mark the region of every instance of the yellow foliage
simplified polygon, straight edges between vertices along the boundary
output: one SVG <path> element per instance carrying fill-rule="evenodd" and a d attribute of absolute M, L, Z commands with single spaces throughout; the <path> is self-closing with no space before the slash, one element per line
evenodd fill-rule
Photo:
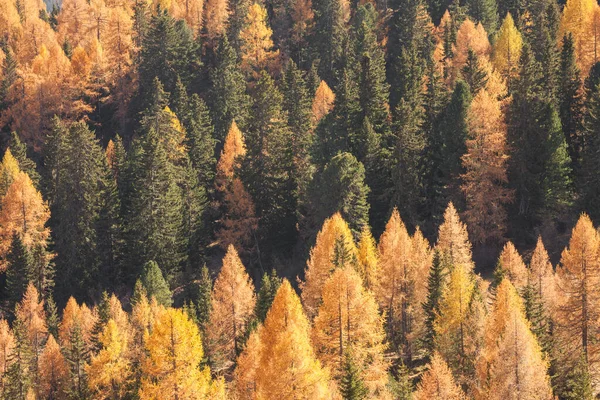
<path fill-rule="evenodd" d="M 314 246 L 311 250 L 310 255 L 305 272 L 305 280 L 299 284 L 302 291 L 302 301 L 309 318 L 314 317 L 321 302 L 322 288 L 325 282 L 335 268 L 334 261 L 334 257 L 336 240 L 342 240 L 346 249 L 354 260 L 358 260 L 357 255 L 357 251 L 351 231 L 348 225 L 338 212 L 331 217 L 325 220 L 321 230 L 317 235 L 316 241 Z"/>
<path fill-rule="evenodd" d="M 260 324 L 250 335 L 246 343 L 244 350 L 237 359 L 237 366 L 234 373 L 233 386 L 233 392 L 240 399 L 255 399 L 255 380 L 259 366 L 262 349 L 261 337 L 262 327 Z"/>
<path fill-rule="evenodd" d="M 8 323 L 5 319 L 0 319 L 0 376 L 4 377 L 8 369 L 13 351 L 15 344 L 15 339 L 13 334 Z M 3 380 L 0 380 L 1 387 L 3 387 Z"/>
<path fill-rule="evenodd" d="M 204 22 L 205 20 L 205 28 L 207 32 L 207 35 L 210 40 L 214 40 L 224 33 L 228 25 L 229 13 L 229 0 L 207 0 L 206 5 Z"/>
<path fill-rule="evenodd" d="M 487 33 L 481 23 L 475 24 L 467 17 L 460 26 L 456 34 L 456 43 L 453 47 L 452 67 L 450 71 L 450 83 L 453 83 L 458 76 L 460 71 L 466 63 L 468 55 L 468 51 L 471 50 L 477 55 L 479 59 L 487 60 L 492 52 Z"/>
<path fill-rule="evenodd" d="M 238 164 L 239 157 L 245 156 L 246 149 L 243 136 L 235 121 L 233 121 L 226 137 L 224 145 L 217 166 L 217 180 L 216 178 L 217 188 L 221 185 L 224 185 L 226 180 L 233 177 L 235 168 Z"/>
<path fill-rule="evenodd" d="M 460 387 L 455 383 L 451 371 L 446 363 L 439 353 L 435 352 L 432 357 L 431 361 L 427 370 L 423 375 L 416 391 L 413 396 L 413 400 L 431 400 L 435 399 L 444 400 L 464 400 L 465 396 Z"/>
<path fill-rule="evenodd" d="M 242 68 L 250 72 L 257 72 L 267 66 L 269 62 L 278 56 L 278 51 L 273 50 L 273 42 L 271 38 L 273 32 L 267 25 L 267 10 L 258 3 L 253 3 L 249 8 L 245 23 L 245 27 L 240 33 Z"/>
<path fill-rule="evenodd" d="M 252 282 L 234 247 L 230 245 L 224 258 L 222 268 L 213 286 L 210 318 L 206 329 L 208 348 L 212 363 L 217 373 L 228 369 L 234 364 L 236 356 L 242 351 L 242 342 L 255 307 L 256 299 Z"/>
<path fill-rule="evenodd" d="M 517 73 L 519 61 L 523 44 L 523 40 L 521 35 L 518 30 L 510 13 L 507 14 L 498 32 L 496 40 L 493 47 L 492 62 L 497 71 L 509 82 L 514 78 Z"/>
<path fill-rule="evenodd" d="M 319 85 L 315 94 L 312 105 L 313 122 L 316 126 L 320 120 L 330 112 L 334 106 L 335 95 L 329 87 L 326 82 L 322 80 Z"/>
<path fill-rule="evenodd" d="M 551 315 L 553 315 L 555 310 L 556 296 L 556 279 L 553 267 L 551 263 L 547 252 L 544 246 L 541 236 L 537 240 L 536 246 L 532 255 L 529 266 L 529 280 L 540 296 Z"/>
<path fill-rule="evenodd" d="M 452 265 L 456 266 L 461 265 L 473 268 L 471 245 L 469 241 L 466 225 L 461 222 L 457 212 L 452 203 L 449 203 L 444 215 L 444 222 L 439 228 L 438 239 L 436 247 L 440 252 Z"/>
<path fill-rule="evenodd" d="M 260 334 L 260 341 L 262 345 L 258 370 L 255 381 L 256 387 L 256 399 L 302 399 L 323 400 L 332 398 L 329 387 L 329 374 L 315 357 L 310 340 L 310 327 L 309 322 L 303 312 L 301 303 L 288 281 L 284 280 L 277 293 L 265 320 L 263 329 Z"/>
<path fill-rule="evenodd" d="M 147 355 L 142 364 L 142 382 L 139 394 L 141 400 L 165 400 L 169 399 L 188 400 L 194 400 L 207 399 L 207 395 L 210 389 L 210 373 L 208 369 L 201 370 L 199 366 L 203 357 L 202 343 L 197 325 L 181 310 L 169 308 L 161 311 L 158 316 L 146 341 L 146 347 Z"/>
<path fill-rule="evenodd" d="M 499 400 L 510 398 L 515 396 L 529 399 L 548 400 L 553 398 L 549 377 L 547 373 L 548 365 L 525 317 L 521 300 L 510 280 L 504 279 L 498 287 L 496 299 L 493 309 L 486 322 L 484 346 L 476 363 L 477 384 L 474 392 L 476 400 L 483 399 Z"/>
<path fill-rule="evenodd" d="M 40 301 L 39 294 L 34 285 L 30 281 L 22 300 L 16 307 L 16 316 L 21 322 L 26 329 L 28 341 L 31 348 L 35 355 L 38 356 L 42 349 L 42 344 L 45 339 L 47 332 L 46 320 L 43 300 Z"/>
<path fill-rule="evenodd" d="M 378 292 L 379 278 L 379 256 L 375 240 L 372 235 L 370 228 L 366 225 L 361 232 L 358 245 L 358 257 L 360 273 L 366 288 L 376 293 Z"/>
<path fill-rule="evenodd" d="M 0 211 L 0 255 L 3 259 L 0 265 L 0 269 L 4 270 L 6 267 L 6 262 L 4 258 L 9 251 L 13 235 L 15 234 L 19 235 L 24 245 L 30 248 L 37 246 L 45 247 L 50 235 L 50 230 L 45 226 L 50 216 L 49 208 L 42 198 L 41 194 L 37 191 L 28 175 L 24 172 L 19 172 L 10 186 L 6 194 L 2 200 L 2 207 Z"/>
<path fill-rule="evenodd" d="M 49 335 L 48 339 L 39 360 L 39 391 L 43 398 L 52 399 L 61 399 L 66 393 L 69 377 L 69 371 L 66 359 L 63 355 L 60 348 L 53 335 Z"/>
<path fill-rule="evenodd" d="M 130 370 L 130 364 L 126 354 L 128 347 L 128 333 L 121 330 L 113 319 L 110 319 L 104 328 L 100 338 L 100 342 L 102 347 L 98 354 L 92 357 L 90 364 L 86 368 L 89 388 L 100 398 L 121 398 L 125 393 Z"/>
<path fill-rule="evenodd" d="M 383 320 L 378 311 L 378 306 L 372 293 L 364 289 L 359 275 L 353 268 L 348 266 L 336 269 L 323 287 L 323 301 L 314 322 L 313 331 L 313 341 L 319 360 L 330 369 L 334 378 L 340 380 L 343 375 L 343 367 L 345 351 L 351 350 L 355 360 L 362 368 L 361 372 L 362 378 L 369 390 L 372 398 L 386 391 L 387 375 L 387 363 L 383 358 L 385 347 L 384 343 L 385 335 L 383 327 Z"/>
<path fill-rule="evenodd" d="M 71 64 L 73 71 L 80 79 L 84 79 L 90 75 L 92 68 L 92 62 L 90 58 L 83 47 L 77 46 L 73 51 L 71 58 Z"/>
<path fill-rule="evenodd" d="M 4 197 L 7 192 L 9 187 L 17 176 L 21 171 L 18 162 L 11 153 L 10 148 L 7 148 L 1 163 L 0 168 L 0 198 Z"/>
<path fill-rule="evenodd" d="M 501 266 L 506 276 L 514 286 L 517 289 L 523 289 L 528 283 L 528 271 L 521 257 L 513 244 L 509 241 L 505 245 L 500 255 L 499 260 Z"/>
<path fill-rule="evenodd" d="M 576 59 L 582 73 L 583 78 L 588 75 L 590 67 L 596 62 L 597 35 L 594 28 L 597 22 L 594 17 L 598 8 L 598 3 L 594 0 L 568 0 L 564 7 L 557 36 L 560 43 L 562 40 L 563 36 L 569 32 L 573 35 Z"/>

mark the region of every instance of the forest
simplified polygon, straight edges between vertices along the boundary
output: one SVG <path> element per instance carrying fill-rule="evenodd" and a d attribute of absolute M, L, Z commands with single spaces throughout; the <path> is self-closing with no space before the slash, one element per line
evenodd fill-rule
<path fill-rule="evenodd" d="M 600 155 L 600 4 L 593 0 L 0 0 L 0 400 L 122 399 L 211 400 L 591 400 L 600 397 Z"/>

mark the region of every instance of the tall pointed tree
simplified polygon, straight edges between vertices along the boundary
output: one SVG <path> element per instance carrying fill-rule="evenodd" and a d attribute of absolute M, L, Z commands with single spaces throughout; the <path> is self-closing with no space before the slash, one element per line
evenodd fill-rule
<path fill-rule="evenodd" d="M 451 371 L 441 355 L 438 353 L 434 353 L 428 369 L 424 374 L 414 394 L 414 400 L 425 400 L 435 398 L 449 400 L 462 400 L 465 396 L 460 387 L 455 382 Z"/>

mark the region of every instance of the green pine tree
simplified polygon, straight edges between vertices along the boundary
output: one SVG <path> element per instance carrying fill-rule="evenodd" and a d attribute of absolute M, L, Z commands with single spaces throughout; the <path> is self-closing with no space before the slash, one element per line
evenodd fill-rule
<path fill-rule="evenodd" d="M 48 333 L 53 335 L 54 337 L 58 337 L 58 331 L 60 320 L 58 316 L 58 310 L 55 302 L 52 296 L 48 296 L 45 301 L 45 307 L 46 321 Z"/>
<path fill-rule="evenodd" d="M 198 316 L 198 321 L 201 328 L 205 326 L 209 319 L 211 310 L 212 280 L 210 276 L 210 273 L 206 265 L 204 265 L 201 270 L 200 275 L 200 280 L 198 286 L 198 294 L 196 304 L 196 308 Z"/>
<path fill-rule="evenodd" d="M 104 329 L 110 318 L 110 298 L 108 292 L 104 291 L 100 301 L 96 307 L 97 318 L 91 332 L 92 336 L 91 342 L 92 344 L 92 351 L 96 353 L 101 350 L 103 346 L 100 340 Z"/>
<path fill-rule="evenodd" d="M 442 294 L 444 281 L 446 275 L 448 271 L 448 266 L 440 252 L 436 250 L 433 257 L 432 266 L 429 273 L 427 284 L 428 292 L 426 302 L 422 304 L 423 309 L 425 316 L 425 333 L 422 339 L 421 344 L 428 358 L 432 355 L 434 348 L 436 335 L 434 326 L 436 317 L 439 312 L 439 305 Z"/>
<path fill-rule="evenodd" d="M 31 366 L 32 350 L 29 344 L 26 328 L 24 322 L 18 319 L 13 322 L 14 346 L 8 361 L 8 368 L 5 376 L 6 382 L 4 386 L 4 394 L 3 398 L 18 400 L 25 400 L 27 392 L 32 385 Z"/>
<path fill-rule="evenodd" d="M 68 365 L 70 374 L 68 392 L 69 398 L 80 399 L 85 399 L 89 398 L 89 391 L 87 381 L 86 365 L 89 363 L 91 355 L 89 349 L 86 344 L 82 333 L 81 326 L 77 322 L 70 332 L 68 342 L 64 347 L 64 355 Z"/>
<path fill-rule="evenodd" d="M 331 87 L 336 86 L 337 79 L 336 74 L 343 56 L 343 46 L 344 40 L 347 35 L 347 27 L 345 21 L 343 5 L 342 0 L 313 0 L 314 20 L 314 29 L 311 42 L 314 53 L 317 55 L 318 63 L 318 75 Z"/>
<path fill-rule="evenodd" d="M 14 309 L 14 307 L 22 298 L 27 288 L 29 281 L 29 274 L 32 268 L 33 260 L 30 252 L 24 244 L 19 235 L 14 234 L 12 240 L 10 250 L 6 258 L 7 263 L 6 280 L 6 291 L 9 302 L 9 309 Z"/>
<path fill-rule="evenodd" d="M 256 309 L 255 314 L 258 322 L 263 323 L 275 297 L 278 289 L 282 282 L 281 278 L 278 277 L 274 268 L 270 274 L 264 273 L 261 280 L 261 285 L 257 296 Z"/>
<path fill-rule="evenodd" d="M 218 141 L 223 142 L 230 127 L 233 120 L 235 120 L 240 129 L 245 130 L 248 117 L 250 101 L 246 91 L 246 87 L 244 75 L 240 68 L 236 52 L 225 35 L 222 39 L 216 51 L 217 56 L 214 69 L 210 72 L 211 88 L 210 98 L 212 99 L 211 104 L 211 109 L 212 119 L 215 129 L 215 137 Z"/>
<path fill-rule="evenodd" d="M 172 305 L 172 293 L 167 282 L 164 277 L 157 263 L 153 261 L 149 261 L 144 266 L 142 273 L 138 279 L 145 290 L 147 295 L 150 299 L 154 297 L 158 303 L 167 307 Z"/>
<path fill-rule="evenodd" d="M 530 323 L 530 327 L 532 332 L 536 337 L 539 345 L 546 356 L 550 358 L 553 344 L 552 339 L 552 326 L 550 318 L 547 314 L 543 301 L 538 291 L 531 285 L 527 285 L 523 290 L 522 296 L 525 309 L 525 313 L 526 317 Z"/>
<path fill-rule="evenodd" d="M 367 399 L 369 392 L 361 375 L 360 367 L 356 364 L 350 351 L 347 351 L 345 355 L 342 370 L 342 375 L 339 386 L 341 395 L 344 400 L 360 400 Z"/>
<path fill-rule="evenodd" d="M 594 221 L 600 220 L 600 178 L 597 172 L 597 167 L 600 160 L 600 86 L 596 86 L 595 90 L 588 90 L 587 97 L 585 104 L 585 112 L 583 124 L 584 150 L 582 154 L 581 167 L 580 189 L 581 195 L 581 209 L 588 213 Z"/>
<path fill-rule="evenodd" d="M 589 367 L 584 355 L 582 355 L 568 373 L 566 379 L 564 391 L 561 395 L 560 399 L 571 400 L 591 400 L 595 398 L 594 393 L 592 379 L 589 369 Z"/>
<path fill-rule="evenodd" d="M 487 72 L 481 68 L 477 54 L 473 50 L 469 49 L 468 52 L 467 60 L 464 66 L 461 70 L 462 76 L 464 80 L 470 87 L 472 96 L 475 96 L 480 90 L 486 86 L 488 79 Z"/>
<path fill-rule="evenodd" d="M 469 15 L 474 22 L 480 22 L 483 26 L 490 37 L 493 37 L 497 30 L 499 22 L 498 5 L 496 0 L 468 0 L 465 5 L 467 8 Z"/>
<path fill-rule="evenodd" d="M 320 226 L 324 220 L 336 212 L 341 212 L 342 217 L 347 221 L 352 231 L 357 238 L 361 230 L 368 222 L 369 204 L 367 200 L 369 189 L 365 182 L 365 172 L 364 167 L 355 157 L 348 153 L 341 153 L 331 159 L 324 169 L 315 176 L 309 189 L 309 210 L 315 226 Z"/>
<path fill-rule="evenodd" d="M 407 366 L 402 362 L 398 368 L 397 377 L 395 377 L 390 374 L 389 381 L 389 387 L 391 392 L 396 400 L 412 400 L 413 385 L 410 376 L 410 372 Z"/>

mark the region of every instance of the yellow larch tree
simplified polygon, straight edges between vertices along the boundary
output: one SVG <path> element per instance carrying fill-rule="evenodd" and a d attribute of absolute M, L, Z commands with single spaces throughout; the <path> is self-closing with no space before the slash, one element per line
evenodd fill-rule
<path fill-rule="evenodd" d="M 245 26 L 240 33 L 241 46 L 240 47 L 242 67 L 246 72 L 256 74 L 261 70 L 268 66 L 278 55 L 278 51 L 273 49 L 274 45 L 271 37 L 274 32 L 268 27 L 267 20 L 267 13 L 266 9 L 256 2 L 249 7 L 248 14 L 246 15 Z"/>
<path fill-rule="evenodd" d="M 458 214 L 453 204 L 450 202 L 444 213 L 444 222 L 439 226 L 438 238 L 436 248 L 452 266 L 461 265 L 474 267 L 472 259 L 472 246 L 469 240 L 467 229 L 465 224 L 461 222 Z"/>
<path fill-rule="evenodd" d="M 413 296 L 416 277 L 415 265 L 413 262 L 412 241 L 398 211 L 394 209 L 379 240 L 380 267 L 381 276 L 386 278 L 381 279 L 377 295 L 380 306 L 385 312 L 387 320 L 387 329 L 390 341 L 403 357 L 410 360 L 411 354 L 411 349 L 409 345 L 409 337 L 412 333 L 413 313 L 419 305 L 415 304 Z"/>
<path fill-rule="evenodd" d="M 59 327 L 59 342 L 63 348 L 69 348 L 71 338 L 76 335 L 80 335 L 87 349 L 92 349 L 92 332 L 97 320 L 97 317 L 85 304 L 79 305 L 72 296 L 68 301 L 63 311 L 63 315 Z"/>
<path fill-rule="evenodd" d="M 2 207 L 0 211 L 0 256 L 3 260 L 0 264 L 1 269 L 5 269 L 6 266 L 4 258 L 9 250 L 12 236 L 18 234 L 26 247 L 31 248 L 38 246 L 45 247 L 51 231 L 45 226 L 50 216 L 49 208 L 39 192 L 35 188 L 29 176 L 24 172 L 20 172 L 14 179 L 2 201 Z"/>
<path fill-rule="evenodd" d="M 492 49 L 488 37 L 488 35 L 481 23 L 476 24 L 467 17 L 461 24 L 456 34 L 456 43 L 453 47 L 452 65 L 449 72 L 449 83 L 454 83 L 467 60 L 469 50 L 471 50 L 481 59 L 488 60 Z"/>
<path fill-rule="evenodd" d="M 462 400 L 466 398 L 462 390 L 455 382 L 450 369 L 440 354 L 435 352 L 432 357 L 427 370 L 423 375 L 417 387 L 416 391 L 413 395 L 413 400 L 430 400 L 434 399 L 445 400 Z"/>
<path fill-rule="evenodd" d="M 99 398 L 114 399 L 122 398 L 126 392 L 130 374 L 130 361 L 128 358 L 129 332 L 123 331 L 112 317 L 105 326 L 100 338 L 101 350 L 91 358 L 90 364 L 85 368 L 88 375 L 88 385 L 93 394 Z"/>
<path fill-rule="evenodd" d="M 262 345 L 260 351 L 260 359 L 255 380 L 256 399 L 306 399 L 323 400 L 331 398 L 331 391 L 329 387 L 329 375 L 326 369 L 322 368 L 314 353 L 310 338 L 310 324 L 304 313 L 299 299 L 288 281 L 285 279 L 278 290 L 264 323 L 259 339 Z"/>
<path fill-rule="evenodd" d="M 433 261 L 433 252 L 429 242 L 423 235 L 419 227 L 417 227 L 411 239 L 412 245 L 412 257 L 415 273 L 415 280 L 413 296 L 415 306 L 412 312 L 413 318 L 412 333 L 409 340 L 416 345 L 418 340 L 423 337 L 425 327 L 425 317 L 422 305 L 427 301 L 428 289 L 428 280 L 429 274 Z"/>
<path fill-rule="evenodd" d="M 71 45 L 74 48 L 83 43 L 89 31 L 93 26 L 93 22 L 90 18 L 90 3 L 85 0 L 65 0 L 62 3 L 59 15 L 58 16 L 58 28 L 59 36 L 63 42 L 67 40 Z"/>
<path fill-rule="evenodd" d="M 204 0 L 173 0 L 171 4 L 171 8 L 170 12 L 173 17 L 177 19 L 181 19 L 185 20 L 187 24 L 195 35 L 199 34 L 202 28 L 204 7 Z"/>
<path fill-rule="evenodd" d="M 221 226 L 216 235 L 219 243 L 223 249 L 227 249 L 231 244 L 241 251 L 248 251 L 253 241 L 253 236 L 258 226 L 258 219 L 255 214 L 255 208 L 251 197 L 245 188 L 240 178 L 236 176 L 236 170 L 239 166 L 240 161 L 246 152 L 243 136 L 234 120 L 225 139 L 224 147 L 218 162 L 215 180 L 215 187 L 222 197 L 222 204 L 224 217 L 221 221 Z"/>
<path fill-rule="evenodd" d="M 560 263 L 557 269 L 557 284 L 556 335 L 561 351 L 567 358 L 564 362 L 573 361 L 583 355 L 592 372 L 597 370 L 600 354 L 600 346 L 596 338 L 600 333 L 600 258 L 599 254 L 600 244 L 599 236 L 590 219 L 586 214 L 582 214 L 577 223 L 573 229 L 568 248 L 563 251 Z"/>
<path fill-rule="evenodd" d="M 225 33 L 228 25 L 229 15 L 229 0 L 207 0 L 204 12 L 204 26 L 209 40 L 213 41 Z"/>
<path fill-rule="evenodd" d="M 206 331 L 208 351 L 214 370 L 218 373 L 229 370 L 233 365 L 237 356 L 242 350 L 242 343 L 256 304 L 256 299 L 252 282 L 234 247 L 230 245 L 224 258 L 221 270 L 215 281 L 211 297 L 211 313 Z"/>
<path fill-rule="evenodd" d="M 69 370 L 65 359 L 58 344 L 53 335 L 49 335 L 47 342 L 39 359 L 39 373 L 40 377 L 39 384 L 39 392 L 41 398 L 52 399 L 64 399 L 67 395 L 67 384 L 69 377 Z"/>
<path fill-rule="evenodd" d="M 557 287 L 556 282 L 556 278 L 552 264 L 549 259 L 549 257 L 542 240 L 541 236 L 539 236 L 529 264 L 529 282 L 535 289 L 551 315 L 554 313 L 556 300 L 556 291 Z"/>
<path fill-rule="evenodd" d="M 364 289 L 361 279 L 354 268 L 348 266 L 335 270 L 323 287 L 323 300 L 313 324 L 313 342 L 317 356 L 324 366 L 330 369 L 333 377 L 339 381 L 343 377 L 344 359 L 347 351 L 351 351 L 355 362 L 361 366 L 361 378 L 366 385 L 372 398 L 380 396 L 386 392 L 387 374 L 387 363 L 384 359 L 384 344 L 385 334 L 383 326 L 384 319 L 380 316 L 376 300 L 371 292 Z"/>
<path fill-rule="evenodd" d="M 379 255 L 375 239 L 374 238 L 369 227 L 365 225 L 362 229 L 358 244 L 358 251 L 359 271 L 365 287 L 366 288 L 376 293 L 378 292 L 379 278 Z"/>
<path fill-rule="evenodd" d="M 335 259 L 336 243 L 343 245 L 350 258 L 358 262 L 357 249 L 350 229 L 347 223 L 345 222 L 340 213 L 336 213 L 331 217 L 325 220 L 321 229 L 317 235 L 315 245 L 311 250 L 304 276 L 304 281 L 300 283 L 302 301 L 308 316 L 312 319 L 316 314 L 321 302 L 322 290 L 323 286 L 335 268 L 339 266 Z"/>
<path fill-rule="evenodd" d="M 201 370 L 200 365 L 204 355 L 199 330 L 196 324 L 180 309 L 167 308 L 161 311 L 153 325 L 152 330 L 146 341 L 146 349 L 147 355 L 142 364 L 142 380 L 139 394 L 140 400 L 169 400 L 198 400 L 207 399 L 210 391 L 210 371 L 206 368 Z"/>
<path fill-rule="evenodd" d="M 564 35 L 570 32 L 574 40 L 576 59 L 582 73 L 582 77 L 587 76 L 590 68 L 595 61 L 596 54 L 594 54 L 594 44 L 596 37 L 593 31 L 595 19 L 594 15 L 598 5 L 595 0 L 568 0 L 564 6 L 558 31 L 557 38 L 562 39 Z"/>
<path fill-rule="evenodd" d="M 506 81 L 509 88 L 512 80 L 518 73 L 518 68 L 523 42 L 522 37 L 515 24 L 513 19 L 509 11 L 506 16 L 497 34 L 496 40 L 494 43 L 492 57 L 491 59 L 494 67 Z"/>
<path fill-rule="evenodd" d="M 316 126 L 322 118 L 328 114 L 332 109 L 334 107 L 335 95 L 329 87 L 326 82 L 322 80 L 319 85 L 315 93 L 312 105 L 312 109 L 313 123 Z"/>
<path fill-rule="evenodd" d="M 11 329 L 8 323 L 5 319 L 0 319 L 0 395 L 4 396 L 4 391 L 6 380 L 6 376 L 15 345 L 15 339 Z"/>
<path fill-rule="evenodd" d="M 491 313 L 486 320 L 484 345 L 476 364 L 476 385 L 474 389 L 475 399 L 498 400 L 510 398 L 518 398 L 542 400 L 551 400 L 553 397 L 548 374 L 548 364 L 535 337 L 531 331 L 525 316 L 522 302 L 514 287 L 508 279 L 504 279 L 498 287 L 496 299 Z"/>
<path fill-rule="evenodd" d="M 481 343 L 481 331 L 484 312 L 475 275 L 469 268 L 463 265 L 456 265 L 451 270 L 444 286 L 439 304 L 439 310 L 434 321 L 435 339 L 435 347 L 448 363 L 454 374 L 461 384 L 470 380 L 476 355 Z"/>
<path fill-rule="evenodd" d="M 262 349 L 261 337 L 262 325 L 259 325 L 250 335 L 246 343 L 244 350 L 238 358 L 236 368 L 234 372 L 232 390 L 234 395 L 241 400 L 251 400 L 255 399 L 256 390 L 255 389 L 255 382 L 257 371 L 259 366 Z"/>
<path fill-rule="evenodd" d="M 5 151 L 2 161 L 0 165 L 0 199 L 5 196 L 10 186 L 15 179 L 21 171 L 18 162 L 11 153 L 10 148 Z"/>
<path fill-rule="evenodd" d="M 44 343 L 48 334 L 46 322 L 46 316 L 44 306 L 44 301 L 40 299 L 39 294 L 34 285 L 30 282 L 28 286 L 21 302 L 16 307 L 16 317 L 25 329 L 32 359 L 30 368 L 33 380 L 37 385 L 39 382 L 39 358 L 42 352 Z"/>
<path fill-rule="evenodd" d="M 518 291 L 522 289 L 528 284 L 528 270 L 520 255 L 514 246 L 512 242 L 508 241 L 505 245 L 499 257 L 499 265 L 506 277 Z"/>
<path fill-rule="evenodd" d="M 504 206 L 512 200 L 512 193 L 506 186 L 508 182 L 507 173 L 507 161 L 506 138 L 507 128 L 501 108 L 500 101 L 489 94 L 486 89 L 481 89 L 474 98 L 468 110 L 467 122 L 470 134 L 470 138 L 466 140 L 467 151 L 462 157 L 462 162 L 465 172 L 462 176 L 463 183 L 461 187 L 466 197 L 466 209 L 464 216 L 469 227 L 473 240 L 483 244 L 497 243 L 501 242 L 506 230 L 506 212 Z"/>

